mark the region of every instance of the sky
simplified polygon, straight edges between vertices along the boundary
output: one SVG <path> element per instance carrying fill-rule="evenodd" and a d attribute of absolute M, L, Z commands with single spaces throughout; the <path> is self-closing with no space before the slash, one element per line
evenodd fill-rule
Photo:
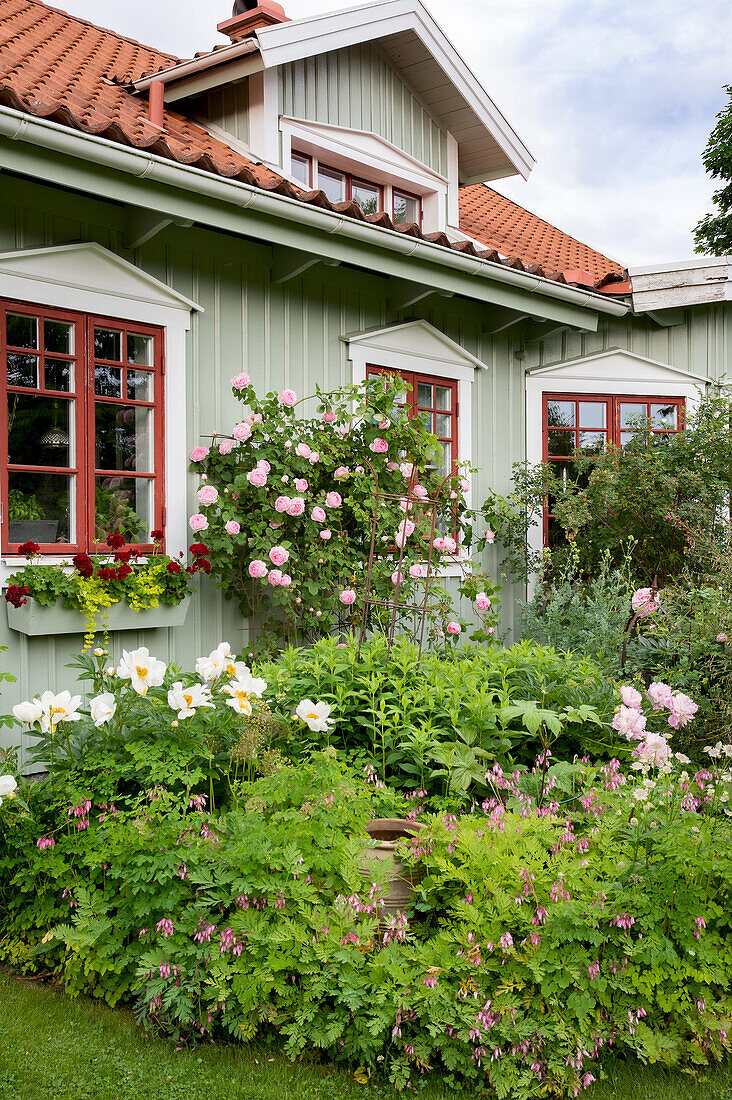
<path fill-rule="evenodd" d="M 687 259 L 693 255 L 693 227 L 712 207 L 713 182 L 705 174 L 701 158 L 716 117 L 728 100 L 723 86 L 732 82 L 732 4 L 727 0 L 426 0 L 426 5 L 538 162 L 527 183 L 520 178 L 497 182 L 496 187 L 511 198 L 582 241 L 629 266 Z M 215 25 L 231 15 L 231 0 L 123 0 L 55 0 L 58 7 L 185 58 L 222 40 Z M 297 18 L 350 6 L 342 0 L 281 0 L 290 18 Z"/>

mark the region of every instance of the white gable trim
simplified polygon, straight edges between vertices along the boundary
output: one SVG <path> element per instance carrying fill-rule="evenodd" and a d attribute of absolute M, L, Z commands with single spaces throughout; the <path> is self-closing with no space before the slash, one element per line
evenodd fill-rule
<path fill-rule="evenodd" d="M 665 378 L 689 379 L 699 385 L 709 385 L 712 380 L 707 377 L 641 355 L 621 348 L 612 348 L 602 352 L 569 360 L 556 364 L 531 368 L 526 373 L 528 378 L 544 377 L 555 375 L 568 378 L 585 379 L 596 379 L 605 371 L 609 372 L 610 377 L 617 377 L 623 373 L 622 364 L 627 364 L 629 378 L 635 377 L 641 371 L 648 377 L 661 374 Z"/>

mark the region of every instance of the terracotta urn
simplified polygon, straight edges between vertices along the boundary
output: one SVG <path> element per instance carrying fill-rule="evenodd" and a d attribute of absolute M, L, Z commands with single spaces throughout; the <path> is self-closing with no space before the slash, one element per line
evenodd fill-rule
<path fill-rule="evenodd" d="M 370 867 L 376 861 L 390 863 L 389 889 L 384 898 L 381 922 L 382 926 L 386 925 L 391 918 L 404 912 L 412 902 L 415 887 L 421 880 L 423 873 L 417 870 L 407 868 L 396 856 L 397 845 L 404 840 L 416 835 L 425 828 L 423 824 L 402 819 L 377 819 L 367 824 L 366 831 L 371 839 L 363 854 L 363 859 L 360 870 L 367 879 L 370 875 Z"/>

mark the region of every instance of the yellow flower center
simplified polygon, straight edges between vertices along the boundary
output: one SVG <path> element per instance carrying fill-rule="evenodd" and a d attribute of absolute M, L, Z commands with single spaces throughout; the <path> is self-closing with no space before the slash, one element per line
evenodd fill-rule
<path fill-rule="evenodd" d="M 314 712 L 310 712 L 307 716 L 307 719 L 311 719 L 315 721 L 319 721 L 320 720 L 320 716 Z"/>
<path fill-rule="evenodd" d="M 240 703 L 244 703 L 248 701 L 248 693 L 245 691 L 237 691 L 235 694 Z"/>
<path fill-rule="evenodd" d="M 184 693 L 183 697 L 189 709 L 192 705 L 193 698 L 192 695 Z"/>
<path fill-rule="evenodd" d="M 58 714 L 65 714 L 65 708 L 61 707 L 50 707 L 50 715 L 52 716 Z"/>
<path fill-rule="evenodd" d="M 148 674 L 148 669 L 143 666 L 136 666 L 136 671 L 139 678 L 144 680 Z"/>

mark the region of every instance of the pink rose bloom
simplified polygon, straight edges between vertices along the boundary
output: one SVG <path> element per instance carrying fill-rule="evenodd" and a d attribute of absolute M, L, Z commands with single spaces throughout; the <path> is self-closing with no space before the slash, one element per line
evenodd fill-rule
<path fill-rule="evenodd" d="M 404 578 L 403 577 L 398 570 L 392 574 L 391 579 L 394 585 L 402 583 Z"/>
<path fill-rule="evenodd" d="M 289 507 L 287 509 L 287 514 L 293 517 L 298 517 L 304 514 L 305 508 L 305 501 L 300 497 L 296 497 L 291 500 Z"/>
<path fill-rule="evenodd" d="M 475 605 L 476 609 L 481 612 L 487 611 L 491 608 L 492 604 L 486 593 L 480 593 L 476 596 Z"/>
<path fill-rule="evenodd" d="M 360 475 L 363 475 L 365 472 L 365 468 L 360 465 L 356 467 L 356 471 L 355 472 Z"/>
<path fill-rule="evenodd" d="M 388 441 L 378 438 L 369 445 L 369 449 L 376 454 L 385 454 L 388 450 Z"/>
<path fill-rule="evenodd" d="M 250 376 L 245 373 L 241 373 L 231 379 L 231 385 L 233 389 L 240 391 L 249 387 L 251 383 Z"/>
<path fill-rule="evenodd" d="M 283 527 L 285 525 L 284 524 L 280 522 L 281 523 L 270 522 L 269 524 L 269 528 L 273 530 L 277 530 Z"/>
<path fill-rule="evenodd" d="M 218 448 L 220 455 L 226 456 L 232 453 L 233 447 L 233 440 L 226 438 L 220 444 Z"/>
<path fill-rule="evenodd" d="M 342 438 L 346 438 L 349 434 L 349 430 L 348 426 L 342 425 L 336 429 Z"/>
<path fill-rule="evenodd" d="M 265 460 L 262 459 L 257 462 L 257 469 L 261 470 L 267 474 L 269 474 L 271 470 L 270 464 Z"/>
<path fill-rule="evenodd" d="M 323 423 L 327 424 L 331 424 L 335 422 L 336 418 L 336 414 L 331 411 L 323 413 L 322 419 Z"/>
<path fill-rule="evenodd" d="M 447 553 L 454 554 L 457 549 L 457 543 L 453 538 L 449 537 L 445 537 L 444 541 L 445 545 L 445 550 Z"/>
<path fill-rule="evenodd" d="M 624 705 L 629 708 L 639 710 L 642 704 L 642 695 L 636 689 L 628 685 L 621 687 L 621 698 Z"/>
<path fill-rule="evenodd" d="M 391 422 L 388 418 L 384 418 L 381 422 L 379 422 L 378 426 L 380 430 L 388 430 L 391 426 Z"/>
<path fill-rule="evenodd" d="M 296 451 L 296 455 L 303 458 L 309 458 L 312 452 L 310 447 L 305 443 L 302 442 L 297 444 Z"/>
<path fill-rule="evenodd" d="M 290 587 L 292 584 L 292 578 L 287 574 L 283 574 L 283 575 L 280 581 L 280 587 Z"/>
<path fill-rule="evenodd" d="M 299 493 L 303 493 L 307 491 L 309 484 L 307 480 L 302 478 L 297 478 L 294 482 L 295 488 Z"/>
<path fill-rule="evenodd" d="M 272 564 L 278 567 L 284 565 L 289 560 L 290 554 L 288 550 L 281 546 L 274 546 L 269 552 L 269 557 Z"/>
<path fill-rule="evenodd" d="M 407 537 L 409 537 L 414 533 L 415 527 L 414 522 L 405 517 L 398 526 L 398 534 L 403 534 Z"/>
<path fill-rule="evenodd" d="M 412 578 L 417 579 L 422 578 L 425 574 L 425 570 L 421 564 L 418 563 L 410 566 L 409 573 Z"/>
<path fill-rule="evenodd" d="M 670 726 L 677 730 L 685 727 L 694 717 L 698 710 L 698 705 L 687 695 L 677 691 L 673 696 L 672 701 L 672 711 L 671 716 L 668 721 Z"/>
<path fill-rule="evenodd" d="M 612 725 L 614 729 L 630 740 L 640 740 L 645 736 L 646 724 L 646 717 L 637 709 L 625 705 L 618 708 L 614 717 Z"/>
<path fill-rule="evenodd" d="M 467 479 L 463 478 L 460 480 L 460 484 L 461 490 L 465 493 L 469 492 L 470 487 L 470 483 Z"/>
<path fill-rule="evenodd" d="M 203 447 L 197 447 L 191 452 L 190 457 L 191 462 L 201 462 L 207 457 L 208 453 L 208 449 Z"/>
<path fill-rule="evenodd" d="M 391 461 L 387 463 L 387 471 L 394 472 L 399 470 L 399 463 Z"/>
<path fill-rule="evenodd" d="M 328 529 L 324 529 L 319 532 L 320 538 L 325 541 L 329 541 L 332 536 L 332 532 Z"/>
<path fill-rule="evenodd" d="M 335 470 L 334 478 L 339 479 L 346 479 L 349 475 L 349 471 L 347 467 L 341 466 Z"/>
<path fill-rule="evenodd" d="M 286 407 L 291 408 L 297 403 L 297 395 L 292 389 L 285 389 L 279 396 L 279 400 L 282 405 Z"/>
<path fill-rule="evenodd" d="M 232 433 L 235 439 L 241 442 L 246 442 L 252 434 L 252 430 L 249 424 L 243 422 L 235 426 Z"/>
<path fill-rule="evenodd" d="M 261 488 L 265 487 L 267 483 L 267 475 L 264 470 L 257 468 L 247 473 L 247 479 L 249 483 L 256 487 Z"/>
<path fill-rule="evenodd" d="M 411 480 L 412 476 L 414 475 L 415 469 L 414 465 L 411 463 L 402 463 L 399 468 L 403 476 L 407 481 Z"/>
<path fill-rule="evenodd" d="M 326 520 L 326 514 L 323 508 L 317 506 L 312 509 L 311 515 L 311 519 L 316 522 L 321 523 Z"/>
<path fill-rule="evenodd" d="M 287 496 L 279 496 L 276 500 L 274 506 L 276 511 L 281 514 L 287 512 L 291 503 L 291 499 Z"/>
<path fill-rule="evenodd" d="M 248 571 L 250 576 L 255 579 L 260 579 L 267 576 L 268 568 L 265 562 L 256 558 L 249 564 Z"/>
<path fill-rule="evenodd" d="M 663 736 L 653 733 L 649 733 L 642 742 L 638 745 L 634 751 L 634 755 L 639 759 L 658 767 L 666 763 L 669 759 L 671 755 L 671 749 L 666 740 Z"/>
<path fill-rule="evenodd" d="M 339 599 L 342 604 L 346 606 L 350 606 L 356 601 L 356 591 L 348 589 L 341 592 Z"/>
<path fill-rule="evenodd" d="M 200 513 L 192 516 L 189 521 L 189 525 L 194 532 L 199 532 L 207 529 L 209 525 L 209 522 L 205 515 Z"/>
<path fill-rule="evenodd" d="M 421 499 L 425 499 L 429 496 L 427 488 L 418 483 L 412 487 L 412 493 L 416 498 Z"/>
<path fill-rule="evenodd" d="M 662 682 L 653 682 L 649 687 L 647 693 L 648 698 L 653 704 L 655 710 L 667 708 L 673 710 L 673 691 L 668 685 Z"/>
<path fill-rule="evenodd" d="M 280 569 L 274 569 L 269 572 L 268 579 L 270 585 L 275 586 L 279 586 L 281 583 L 283 575 Z"/>
<path fill-rule="evenodd" d="M 336 508 L 341 506 L 342 502 L 342 498 L 339 493 L 332 491 L 327 494 L 325 502 L 326 506 L 330 508 Z"/>
<path fill-rule="evenodd" d="M 462 629 L 459 623 L 452 621 L 447 625 L 447 633 L 451 635 L 459 635 Z"/>
<path fill-rule="evenodd" d="M 237 521 L 231 520 L 225 524 L 225 529 L 226 533 L 232 536 L 239 534 L 241 529 L 240 525 Z"/>
<path fill-rule="evenodd" d="M 316 465 L 320 457 L 318 452 L 312 452 L 310 455 L 308 460 L 311 465 Z"/>
<path fill-rule="evenodd" d="M 636 591 L 632 598 L 631 603 L 632 609 L 641 617 L 645 617 L 653 613 L 657 610 L 660 603 L 660 597 L 650 588 L 644 588 Z"/>
<path fill-rule="evenodd" d="M 446 548 L 445 543 L 445 539 L 439 536 L 433 540 L 433 547 L 440 552 L 444 552 Z"/>
<path fill-rule="evenodd" d="M 494 544 L 495 540 L 495 533 L 491 528 L 484 530 L 483 536 L 488 544 Z"/>
<path fill-rule="evenodd" d="M 215 487 L 207 485 L 198 490 L 197 497 L 199 503 L 204 506 L 208 506 L 215 503 L 218 499 L 219 495 L 218 491 Z"/>

